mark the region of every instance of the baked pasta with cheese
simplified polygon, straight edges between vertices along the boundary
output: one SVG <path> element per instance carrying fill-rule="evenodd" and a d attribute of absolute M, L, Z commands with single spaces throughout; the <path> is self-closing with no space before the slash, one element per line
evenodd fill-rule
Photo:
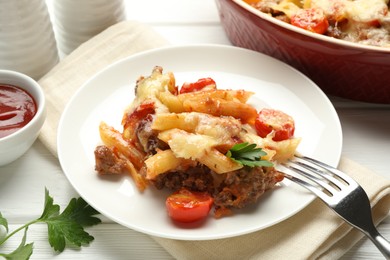
<path fill-rule="evenodd" d="M 285 22 L 313 32 L 348 41 L 369 45 L 385 47 L 390 47 L 390 25 L 389 4 L 389 0 L 243 0 L 259 10 Z"/>
<path fill-rule="evenodd" d="M 95 147 L 96 171 L 101 174 L 115 174 L 130 173 L 140 191 L 150 186 L 159 189 L 168 189 L 174 192 L 184 189 L 194 192 L 207 193 L 212 199 L 215 215 L 217 217 L 231 214 L 234 209 L 240 209 L 257 202 L 258 198 L 266 191 L 272 188 L 283 179 L 283 175 L 274 169 L 273 164 L 290 158 L 295 152 L 301 139 L 293 137 L 295 125 L 292 118 L 280 111 L 269 109 L 265 109 L 259 112 L 247 102 L 253 93 L 245 90 L 219 90 L 212 78 L 204 78 L 192 83 L 185 83 L 179 88 L 173 73 L 164 73 L 161 67 L 156 66 L 150 75 L 137 80 L 135 90 L 135 98 L 124 112 L 122 122 L 123 130 L 119 131 L 103 122 L 98 127 L 103 144 Z M 247 157 L 243 156 L 245 149 L 250 149 L 246 153 Z M 254 159 L 255 153 L 262 154 Z M 244 150 L 237 150 L 241 146 Z M 238 158 L 237 154 L 243 157 Z"/>

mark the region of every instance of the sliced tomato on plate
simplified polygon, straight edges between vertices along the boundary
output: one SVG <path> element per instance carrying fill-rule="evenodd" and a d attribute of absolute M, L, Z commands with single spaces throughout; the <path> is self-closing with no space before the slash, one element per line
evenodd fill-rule
<path fill-rule="evenodd" d="M 290 116 L 283 112 L 278 110 L 265 108 L 261 110 L 258 115 L 255 121 L 255 128 L 257 133 L 260 137 L 264 138 L 274 130 L 274 134 L 273 141 L 279 141 L 286 140 L 290 138 L 294 135 L 295 127 L 294 119 Z"/>
<path fill-rule="evenodd" d="M 206 192 L 194 192 L 183 188 L 169 196 L 166 200 L 166 207 L 169 215 L 173 220 L 186 223 L 193 222 L 200 220 L 204 218 L 208 215 L 213 203 L 213 198 Z"/>
<path fill-rule="evenodd" d="M 214 80 L 211 78 L 202 78 L 198 80 L 198 81 L 190 83 L 184 83 L 180 89 L 180 94 L 192 92 L 199 91 L 207 87 L 214 89 L 216 88 L 216 84 Z"/>

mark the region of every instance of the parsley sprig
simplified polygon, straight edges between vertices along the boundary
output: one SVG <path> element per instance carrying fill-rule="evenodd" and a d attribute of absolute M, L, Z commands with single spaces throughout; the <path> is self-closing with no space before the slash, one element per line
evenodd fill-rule
<path fill-rule="evenodd" d="M 25 224 L 12 232 L 8 234 L 9 231 L 7 219 L 0 214 L 0 226 L 4 227 L 7 235 L 2 239 L 0 239 L 0 246 L 4 244 L 10 237 L 22 230 L 24 230 L 24 234 L 21 242 L 18 248 L 12 252 L 7 254 L 0 252 L 0 255 L 6 259 L 29 259 L 33 252 L 33 243 L 26 244 L 26 242 L 28 227 L 37 223 L 46 223 L 48 227 L 48 240 L 51 247 L 56 251 L 63 252 L 67 245 L 78 248 L 82 246 L 87 245 L 93 241 L 94 237 L 87 233 L 83 228 L 101 223 L 100 219 L 94 216 L 95 215 L 100 214 L 81 198 L 73 198 L 61 214 L 59 205 L 55 204 L 47 189 L 45 189 L 45 203 L 42 215 L 38 218 Z"/>
<path fill-rule="evenodd" d="M 260 159 L 264 156 L 268 154 L 260 148 L 256 148 L 256 144 L 249 144 L 246 142 L 244 143 L 236 144 L 227 152 L 226 156 L 230 158 L 234 161 L 243 165 L 251 167 L 262 166 L 268 167 L 272 167 L 273 163 L 269 161 Z"/>

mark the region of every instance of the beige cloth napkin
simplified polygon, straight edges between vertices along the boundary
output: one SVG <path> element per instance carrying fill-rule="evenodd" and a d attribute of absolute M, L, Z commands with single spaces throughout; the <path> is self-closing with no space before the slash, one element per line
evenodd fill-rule
<path fill-rule="evenodd" d="M 354 229 L 337 217 L 319 200 L 315 200 L 303 210 L 292 217 L 272 227 L 254 233 L 233 238 L 208 241 L 180 241 L 154 237 L 155 240 L 177 259 L 314 259 L 318 258 L 329 259 L 338 258 L 362 237 L 361 233 Z M 126 21 L 113 26 L 85 43 L 64 59 L 51 71 L 39 81 L 46 93 L 48 109 L 47 119 L 41 132 L 40 139 L 55 156 L 56 154 L 56 135 L 59 118 L 66 104 L 75 91 L 93 75 L 101 69 L 117 60 L 141 51 L 166 45 L 168 42 L 147 26 L 131 21 Z M 342 158 L 339 168 L 349 174 L 361 184 L 368 194 L 373 206 L 373 215 L 376 224 L 382 221 L 388 214 L 390 206 L 390 180 L 379 176 L 348 159 Z"/>
<path fill-rule="evenodd" d="M 58 124 L 63 110 L 71 97 L 79 87 L 94 75 L 108 65 L 123 58 L 142 51 L 168 45 L 167 41 L 149 27 L 134 21 L 123 21 L 107 29 L 81 45 L 74 51 L 66 57 L 49 72 L 39 80 L 39 84 L 41 85 L 45 92 L 47 104 L 47 118 L 44 124 L 39 138 L 48 149 L 57 157 L 56 137 Z"/>
<path fill-rule="evenodd" d="M 209 241 L 181 241 L 155 238 L 165 249 L 178 259 L 195 259 L 211 260 L 257 259 L 336 259 L 340 257 L 358 241 L 363 235 L 358 231 L 347 224 L 337 216 L 318 199 L 316 199 L 302 211 L 282 222 L 264 230 L 233 238 Z M 369 197 L 373 207 L 373 217 L 376 224 L 383 220 L 388 214 L 390 206 L 390 180 L 377 175 L 354 162 L 346 158 L 342 158 L 338 168 L 347 173 L 362 185 Z"/>

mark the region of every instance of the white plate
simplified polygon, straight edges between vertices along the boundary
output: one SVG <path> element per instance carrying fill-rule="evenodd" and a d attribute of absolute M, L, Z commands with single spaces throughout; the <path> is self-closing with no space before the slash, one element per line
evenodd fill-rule
<path fill-rule="evenodd" d="M 336 166 L 340 158 L 342 143 L 342 135 L 340 123 L 334 108 L 324 93 L 311 81 L 291 67 L 274 59 L 259 53 L 234 47 L 214 45 L 197 45 L 162 48 L 142 53 L 122 60 L 106 68 L 91 79 L 76 93 L 67 106 L 60 121 L 58 136 L 58 154 L 62 168 L 70 182 L 76 190 L 87 202 L 104 215 L 118 223 L 138 231 L 155 236 L 184 240 L 201 240 L 216 239 L 236 236 L 260 230 L 280 222 L 298 212 L 313 200 L 313 196 L 296 185 L 285 180 L 280 187 L 266 193 L 258 204 L 247 208 L 232 216 L 216 220 L 211 216 L 199 226 L 179 226 L 173 223 L 167 215 L 164 201 L 168 193 L 149 188 L 142 194 L 138 192 L 131 178 L 124 176 L 99 177 L 94 170 L 94 149 L 100 142 L 98 127 L 100 121 L 104 121 L 122 131 L 120 123 L 124 109 L 133 100 L 135 82 L 140 75 L 149 75 L 155 65 L 163 66 L 164 72 L 173 71 L 177 80 L 177 85 L 181 85 L 184 81 L 194 81 L 202 77 L 212 77 L 221 89 L 243 89 L 254 91 L 255 95 L 249 102 L 258 108 L 266 106 L 282 110 L 293 116 L 296 122 L 296 135 L 303 138 L 298 151 Z"/>

